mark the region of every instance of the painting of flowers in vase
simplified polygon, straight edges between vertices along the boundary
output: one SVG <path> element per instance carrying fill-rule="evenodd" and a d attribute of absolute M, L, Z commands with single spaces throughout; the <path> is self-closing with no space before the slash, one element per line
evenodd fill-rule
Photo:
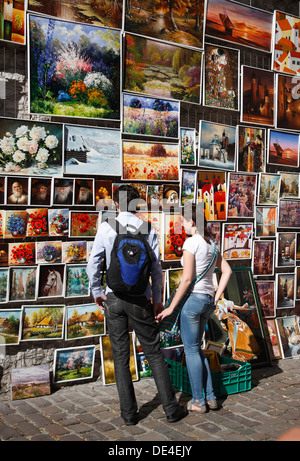
<path fill-rule="evenodd" d="M 163 261 L 180 261 L 183 254 L 183 244 L 187 237 L 184 229 L 182 225 L 181 214 L 177 213 L 172 214 L 164 213 L 163 216 Z"/>
<path fill-rule="evenodd" d="M 9 243 L 9 265 L 27 265 L 35 263 L 35 242 L 26 242 L 22 243 Z"/>
<path fill-rule="evenodd" d="M 43 209 L 28 209 L 27 212 L 28 214 L 26 235 L 29 237 L 48 236 L 48 209 L 47 208 Z"/>
<path fill-rule="evenodd" d="M 27 211 L 13 211 L 9 210 L 5 211 L 4 223 L 4 227 L 3 238 L 25 238 L 26 236 Z"/>
<path fill-rule="evenodd" d="M 50 209 L 49 208 L 48 213 L 49 236 L 64 236 L 68 235 L 69 227 L 69 209 Z"/>
<path fill-rule="evenodd" d="M 99 215 L 98 212 L 87 212 L 89 213 L 81 212 L 70 212 L 71 217 L 70 218 L 71 225 L 70 232 L 70 237 L 95 237 L 97 231 L 98 219 Z"/>

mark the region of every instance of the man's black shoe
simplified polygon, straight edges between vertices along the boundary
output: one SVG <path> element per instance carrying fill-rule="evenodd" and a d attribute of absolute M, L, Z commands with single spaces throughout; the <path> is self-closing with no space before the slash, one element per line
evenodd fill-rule
<path fill-rule="evenodd" d="M 178 406 L 175 412 L 171 415 L 167 416 L 167 421 L 171 423 L 174 422 L 178 421 L 185 417 L 188 413 L 186 407 L 182 406 Z"/>
<path fill-rule="evenodd" d="M 126 426 L 130 426 L 135 425 L 138 423 L 138 416 L 137 414 L 129 417 L 123 417 L 124 422 Z"/>

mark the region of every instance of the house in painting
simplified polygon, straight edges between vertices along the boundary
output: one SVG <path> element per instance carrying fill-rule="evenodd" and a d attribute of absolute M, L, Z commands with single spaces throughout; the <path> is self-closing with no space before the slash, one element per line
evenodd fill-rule
<path fill-rule="evenodd" d="M 9 328 L 9 323 L 7 319 L 8 318 L 0 318 L 0 331 L 7 328 L 8 326 Z"/>
<path fill-rule="evenodd" d="M 294 75 L 300 74 L 300 61 L 299 42 L 300 18 L 286 15 L 286 14 L 277 12 L 276 20 L 274 59 L 274 63 L 273 64 L 274 70 L 287 73 Z"/>
<path fill-rule="evenodd" d="M 87 163 L 87 152 L 89 152 L 89 150 L 86 143 L 84 139 L 81 135 L 71 134 L 69 133 L 67 137 L 66 143 L 65 156 L 65 160 L 67 161 L 71 159 L 74 159 L 79 161 L 80 162 Z"/>

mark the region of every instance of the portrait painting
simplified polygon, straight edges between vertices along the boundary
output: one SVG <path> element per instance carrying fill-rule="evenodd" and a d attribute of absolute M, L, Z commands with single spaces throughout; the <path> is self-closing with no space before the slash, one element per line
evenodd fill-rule
<path fill-rule="evenodd" d="M 27 366 L 19 368 L 12 368 L 10 375 L 11 375 L 11 400 L 18 400 L 37 397 L 38 396 L 43 396 L 50 395 L 51 393 L 50 375 L 49 364 L 40 364 L 42 365 Z"/>
<path fill-rule="evenodd" d="M 86 264 L 79 265 L 66 265 L 66 269 L 65 292 L 65 298 L 71 298 L 89 296 L 90 292 L 89 281 L 86 271 Z"/>
<path fill-rule="evenodd" d="M 29 305 L 22 307 L 22 326 L 21 341 L 48 340 L 63 339 L 64 333 L 64 329 L 65 305 Z"/>
<path fill-rule="evenodd" d="M 29 204 L 29 179 L 25 177 L 26 178 L 21 178 L 7 177 L 7 194 L 6 192 L 7 200 L 8 205 L 20 206 Z"/>
<path fill-rule="evenodd" d="M 295 302 L 295 272 L 291 273 L 276 273 L 276 283 L 277 287 L 276 294 L 276 309 L 289 308 L 294 308 Z"/>
<path fill-rule="evenodd" d="M 266 276 L 270 276 L 274 275 L 275 259 L 275 240 L 254 240 L 253 245 L 253 257 L 252 266 L 253 276 L 259 276 L 263 275 Z"/>
<path fill-rule="evenodd" d="M 295 358 L 299 357 L 300 348 L 299 341 L 299 335 L 300 335 L 298 322 L 297 318 L 294 314 L 293 316 L 282 317 L 276 318 L 276 322 L 278 330 L 282 356 L 284 358 Z"/>
<path fill-rule="evenodd" d="M 275 316 L 275 280 L 255 280 L 255 284 L 258 296 L 259 302 L 260 307 L 264 318 L 274 318 Z"/>
<path fill-rule="evenodd" d="M 300 47 L 299 44 L 299 29 L 300 17 L 295 16 L 276 10 L 274 12 L 274 31 L 273 29 L 274 38 L 272 44 L 272 61 L 271 68 L 275 71 L 292 75 L 300 75 L 299 64 L 298 65 Z"/>
<path fill-rule="evenodd" d="M 278 215 L 278 227 L 287 228 L 287 229 L 300 228 L 300 202 L 297 200 L 279 200 Z"/>
<path fill-rule="evenodd" d="M 100 351 L 102 368 L 102 380 L 104 385 L 111 385 L 116 383 L 112 348 L 110 340 L 109 335 L 100 336 Z M 130 341 L 130 358 L 129 365 L 130 373 L 132 381 L 138 381 L 138 373 L 136 355 L 135 341 L 135 337 L 134 333 L 129 333 Z"/>
<path fill-rule="evenodd" d="M 7 238 L 22 239 L 26 237 L 27 215 L 27 211 L 22 211 L 6 210 L 4 214 L 3 235 L 4 239 Z"/>
<path fill-rule="evenodd" d="M 196 130 L 192 128 L 186 128 L 180 127 L 180 161 L 181 165 L 196 165 Z"/>
<path fill-rule="evenodd" d="M 297 133 L 286 132 L 282 131 L 269 129 L 268 132 L 269 137 L 268 144 L 268 164 L 282 165 L 295 168 L 299 167 L 299 134 Z"/>
<path fill-rule="evenodd" d="M 40 242 L 36 241 L 36 263 L 38 264 L 49 263 L 47 264 L 58 263 L 62 263 L 62 241 L 48 241 Z"/>
<path fill-rule="evenodd" d="M 53 381 L 57 383 L 64 382 L 75 382 L 93 378 L 95 358 L 95 346 L 80 346 L 78 347 L 73 347 L 61 349 L 56 349 L 54 355 L 53 377 Z"/>
<path fill-rule="evenodd" d="M 94 206 L 94 201 L 95 197 L 94 190 L 94 179 L 75 179 L 74 190 L 74 205 L 81 206 Z"/>
<path fill-rule="evenodd" d="M 254 217 L 255 209 L 255 202 L 257 183 L 257 177 L 255 174 L 233 173 L 229 173 L 228 192 L 228 210 L 227 217 L 252 218 Z"/>
<path fill-rule="evenodd" d="M 8 301 L 9 285 L 9 269 L 5 267 L 0 267 L 0 303 L 5 303 Z"/>
<path fill-rule="evenodd" d="M 276 173 L 260 173 L 259 176 L 258 194 L 258 198 L 257 203 L 260 205 L 278 205 L 281 175 Z"/>
<path fill-rule="evenodd" d="M 253 127 L 238 125 L 237 128 L 237 141 L 236 145 L 237 153 L 237 171 L 243 171 L 257 173 L 265 171 L 266 145 L 266 129 L 264 128 Z"/>
<path fill-rule="evenodd" d="M 17 44 L 24 45 L 26 44 L 26 2 L 23 1 L 15 2 L 8 0 L 2 0 L 1 10 L 0 15 L 0 20 L 2 25 L 1 29 L 1 40 L 4 40 L 8 42 L 12 42 Z"/>
<path fill-rule="evenodd" d="M 296 267 L 296 233 L 288 232 L 277 232 L 277 267 Z"/>
<path fill-rule="evenodd" d="M 0 331 L 1 345 L 18 345 L 20 341 L 21 333 L 21 309 L 15 309 L 9 308 L 11 309 L 0 309 Z M 1 276 L 1 268 L 0 270 L 0 278 Z"/>
<path fill-rule="evenodd" d="M 255 237 L 259 238 L 268 237 L 268 238 L 272 237 L 276 237 L 277 215 L 277 206 L 259 206 L 257 205 L 255 209 Z"/>
<path fill-rule="evenodd" d="M 285 199 L 291 198 L 291 199 L 295 198 L 299 198 L 299 184 L 300 178 L 299 173 L 290 173 L 285 171 L 281 171 L 280 173 L 281 177 L 280 186 L 280 191 L 279 195 L 280 199 Z"/>
<path fill-rule="evenodd" d="M 49 207 L 51 204 L 52 182 L 52 178 L 30 178 L 30 205 L 36 205 L 45 206 Z"/>
<path fill-rule="evenodd" d="M 232 126 L 200 120 L 199 127 L 199 148 L 198 165 L 203 168 L 222 169 L 220 170 L 233 171 L 235 168 L 235 156 L 236 134 L 236 126 Z"/>
<path fill-rule="evenodd" d="M 56 178 L 54 179 L 53 188 L 53 195 L 52 204 L 55 205 L 73 205 L 74 195 L 74 179 L 68 178 Z"/>
<path fill-rule="evenodd" d="M 95 337 L 106 334 L 105 320 L 104 315 L 104 311 L 100 309 L 93 303 L 84 304 L 69 306 L 66 309 L 66 340 L 79 339 L 89 337 Z"/>
<path fill-rule="evenodd" d="M 229 223 L 223 223 L 223 255 L 226 260 L 252 259 L 253 227 L 253 223 L 235 223 L 237 224 Z"/>
<path fill-rule="evenodd" d="M 37 275 L 37 266 L 23 266 L 17 267 L 10 267 L 9 280 L 10 289 L 9 290 L 9 302 L 22 301 L 32 301 L 36 300 L 37 296 L 37 285 L 36 281 Z"/>
<path fill-rule="evenodd" d="M 227 217 L 227 202 L 226 197 L 227 193 L 226 180 L 226 171 L 205 171 L 199 170 L 198 175 L 197 194 L 198 192 L 197 203 L 204 203 L 204 207 L 205 217 L 207 221 L 225 221 Z"/>
<path fill-rule="evenodd" d="M 9 265 L 26 265 L 35 264 L 36 260 L 36 242 L 24 242 L 20 243 L 18 242 L 13 243 L 9 243 Z"/>
<path fill-rule="evenodd" d="M 65 265 L 57 263 L 52 265 L 46 264 L 39 264 L 38 269 L 38 298 L 45 298 L 60 297 L 64 296 L 65 269 Z"/>
<path fill-rule="evenodd" d="M 300 127 L 300 105 L 299 94 L 300 78 L 299 76 L 295 76 L 276 74 L 276 103 L 275 120 L 276 128 L 299 131 Z"/>

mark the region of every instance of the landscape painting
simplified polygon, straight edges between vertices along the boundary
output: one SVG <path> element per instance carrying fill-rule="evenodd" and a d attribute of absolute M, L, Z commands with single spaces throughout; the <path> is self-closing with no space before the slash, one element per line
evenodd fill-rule
<path fill-rule="evenodd" d="M 4 267 L 0 268 L 0 303 L 6 303 L 8 299 L 9 285 L 9 269 Z"/>
<path fill-rule="evenodd" d="M 23 306 L 22 319 L 22 326 L 21 341 L 38 340 L 47 340 L 62 339 L 64 330 L 64 311 L 65 307 L 62 305 L 37 305 L 33 306 Z"/>
<path fill-rule="evenodd" d="M 234 170 L 235 166 L 235 155 L 236 133 L 236 126 L 232 126 L 200 120 L 199 127 L 199 156 L 198 163 L 200 167 L 225 170 L 230 171 Z"/>
<path fill-rule="evenodd" d="M 125 31 L 136 33 L 165 41 L 179 43 L 188 46 L 203 48 L 204 36 L 205 0 L 192 0 L 188 2 L 182 1 L 171 2 L 167 0 L 147 0 L 142 3 L 137 0 L 126 0 L 125 11 Z"/>
<path fill-rule="evenodd" d="M 126 43 L 124 89 L 130 91 L 147 94 L 161 98 L 168 98 L 193 103 L 200 104 L 201 66 L 202 68 L 202 52 L 197 50 L 182 47 L 177 45 L 173 45 L 129 34 L 125 34 L 125 39 Z"/>
<path fill-rule="evenodd" d="M 96 173 L 105 171 L 105 176 L 121 176 L 121 141 L 120 130 L 98 127 L 93 127 L 74 125 L 69 125 L 65 124 L 64 129 L 64 173 L 69 174 L 91 175 Z"/>
<path fill-rule="evenodd" d="M 89 288 L 89 280 L 86 271 L 86 265 L 66 265 L 66 279 L 65 298 L 71 298 L 83 296 L 89 296 L 90 291 Z"/>
<path fill-rule="evenodd" d="M 278 72 L 282 72 L 291 75 L 300 75 L 299 63 L 299 53 L 300 49 L 299 42 L 299 31 L 300 17 L 290 15 L 286 13 L 275 10 L 274 13 L 274 39 L 272 45 L 272 69 Z"/>
<path fill-rule="evenodd" d="M 9 302 L 18 301 L 31 301 L 36 300 L 37 295 L 36 291 L 37 291 L 36 277 L 37 273 L 37 266 L 22 266 L 20 267 L 11 267 L 9 277 L 10 284 L 9 297 Z"/>
<path fill-rule="evenodd" d="M 300 76 L 292 76 L 286 75 L 276 74 L 276 86 L 277 90 L 276 111 L 276 118 L 275 120 L 277 128 L 299 131 L 300 129 L 300 105 L 299 94 Z"/>
<path fill-rule="evenodd" d="M 19 344 L 20 339 L 21 335 L 21 309 L 13 309 L 0 309 L 0 335 L 1 345 L 10 345 Z"/>
<path fill-rule="evenodd" d="M 278 227 L 288 228 L 286 229 L 300 228 L 300 200 L 279 200 L 278 221 Z"/>
<path fill-rule="evenodd" d="M 245 5 L 229 0 L 208 0 L 205 35 L 242 45 L 268 52 L 271 52 L 272 28 L 273 14 L 268 12 Z"/>
<path fill-rule="evenodd" d="M 260 173 L 259 175 L 258 198 L 257 203 L 261 205 L 278 205 L 280 185 L 281 175 L 274 173 L 275 174 L 269 173 Z"/>
<path fill-rule="evenodd" d="M 223 255 L 226 260 L 230 260 L 251 259 L 252 257 L 253 228 L 253 224 L 251 223 L 243 224 L 239 223 L 235 224 L 224 223 L 223 228 Z"/>
<path fill-rule="evenodd" d="M 266 129 L 257 127 L 237 125 L 237 167 L 238 171 L 244 171 L 256 173 L 265 171 L 266 145 Z"/>
<path fill-rule="evenodd" d="M 98 308 L 94 303 L 90 304 L 86 304 L 71 306 L 67 307 L 66 337 L 67 340 L 78 339 L 88 337 L 100 336 L 105 334 L 105 323 L 104 312 Z"/>
<path fill-rule="evenodd" d="M 75 23 L 63 20 L 29 14 L 28 21 L 30 30 L 29 39 L 28 55 L 30 82 L 30 98 L 29 107 L 30 113 L 48 114 L 54 116 L 111 119 L 120 119 L 120 31 L 103 28 L 92 25 Z"/>
<path fill-rule="evenodd" d="M 93 377 L 95 357 L 95 346 L 82 346 L 78 347 L 74 347 L 62 349 L 55 349 L 53 372 L 53 380 L 58 383 L 61 382 L 73 381 L 71 382 L 87 379 Z"/>
<path fill-rule="evenodd" d="M 279 193 L 280 198 L 299 198 L 299 184 L 300 178 L 299 173 L 293 173 L 283 172 L 284 171 L 280 172 L 281 176 L 280 187 L 280 195 Z"/>
<path fill-rule="evenodd" d="M 197 178 L 197 171 L 195 170 L 186 170 L 182 169 L 181 172 L 181 185 L 180 189 L 181 197 L 181 201 L 180 199 L 181 206 L 183 206 L 190 202 L 195 203 L 196 198 Z"/>
<path fill-rule="evenodd" d="M 108 385 L 115 384 L 116 381 L 114 368 L 113 353 L 109 335 L 100 336 L 100 345 L 102 377 L 103 383 L 104 385 Z M 136 353 L 134 333 L 129 333 L 130 345 L 130 358 L 129 365 L 132 382 L 138 380 L 138 374 L 136 357 Z"/>
<path fill-rule="evenodd" d="M 13 368 L 11 371 L 11 396 L 12 400 L 17 400 L 35 397 L 34 398 L 42 396 L 51 394 L 50 375 L 49 364 L 42 364 L 40 365 L 17 368 Z"/>
<path fill-rule="evenodd" d="M 281 131 L 269 129 L 268 156 L 268 164 L 282 165 L 290 167 L 299 167 L 299 134 L 295 133 Z"/>

